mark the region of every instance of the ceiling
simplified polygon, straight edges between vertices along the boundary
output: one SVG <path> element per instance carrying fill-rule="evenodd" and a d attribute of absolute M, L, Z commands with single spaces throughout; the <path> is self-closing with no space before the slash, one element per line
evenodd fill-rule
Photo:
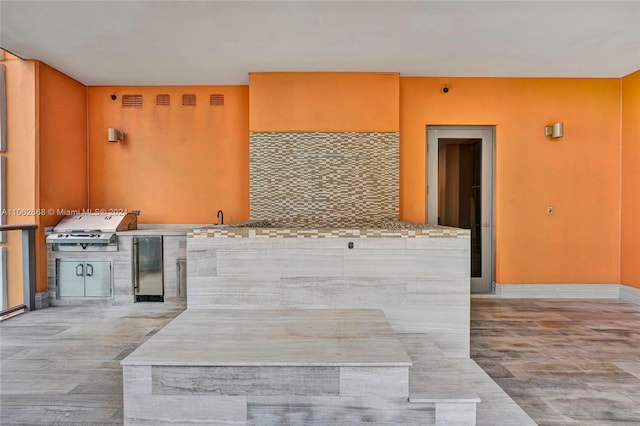
<path fill-rule="evenodd" d="M 247 84 L 249 72 L 268 71 L 392 71 L 407 76 L 597 77 L 620 77 L 640 69 L 640 1 L 590 1 L 339 1 L 24 1 L 0 0 L 0 46 L 23 58 L 42 60 L 87 85 L 144 85 Z"/>

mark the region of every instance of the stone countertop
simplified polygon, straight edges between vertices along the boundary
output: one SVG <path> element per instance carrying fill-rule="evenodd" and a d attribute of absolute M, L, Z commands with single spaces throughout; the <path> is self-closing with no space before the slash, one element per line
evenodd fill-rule
<path fill-rule="evenodd" d="M 244 366 L 389 366 L 407 367 L 412 365 L 410 358 L 381 311 L 374 309 L 193 309 L 184 312 L 122 361 L 121 365 Z"/>
<path fill-rule="evenodd" d="M 117 232 L 117 235 L 122 236 L 185 236 L 194 230 L 203 227 L 210 227 L 213 225 L 207 224 L 156 224 L 152 225 L 139 225 L 137 230 L 121 231 Z"/>
<path fill-rule="evenodd" d="M 318 226 L 287 224 L 278 224 L 262 220 L 254 220 L 245 222 L 223 225 L 213 225 L 192 229 L 188 236 L 194 238 L 266 238 L 270 237 L 281 238 L 407 238 L 470 238 L 470 230 L 434 225 L 391 220 L 371 225 L 351 226 Z"/>

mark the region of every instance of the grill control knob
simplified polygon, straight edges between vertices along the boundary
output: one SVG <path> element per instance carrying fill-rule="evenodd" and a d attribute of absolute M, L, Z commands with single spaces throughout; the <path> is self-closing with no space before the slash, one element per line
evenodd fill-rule
<path fill-rule="evenodd" d="M 60 238 L 63 237 L 63 234 L 58 234 L 59 239 Z"/>

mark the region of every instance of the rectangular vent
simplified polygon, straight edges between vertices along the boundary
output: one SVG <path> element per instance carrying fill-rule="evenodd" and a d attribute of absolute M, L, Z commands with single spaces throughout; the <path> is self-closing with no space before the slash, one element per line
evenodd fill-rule
<path fill-rule="evenodd" d="M 170 95 L 166 94 L 158 94 L 156 97 L 156 105 L 159 106 L 170 106 Z"/>
<path fill-rule="evenodd" d="M 143 96 L 141 95 L 123 95 L 122 98 L 122 107 L 125 108 L 139 108 L 141 109 L 143 105 Z"/>
<path fill-rule="evenodd" d="M 224 106 L 224 94 L 211 94 L 210 97 L 210 105 L 213 106 Z"/>
<path fill-rule="evenodd" d="M 183 94 L 182 97 L 182 105 L 185 106 L 196 106 L 196 95 L 194 94 Z"/>

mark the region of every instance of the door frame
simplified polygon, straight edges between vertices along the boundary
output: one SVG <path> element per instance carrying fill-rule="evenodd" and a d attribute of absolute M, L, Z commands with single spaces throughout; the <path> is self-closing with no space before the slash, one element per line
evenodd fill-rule
<path fill-rule="evenodd" d="M 426 187 L 427 191 L 426 200 L 427 223 L 438 225 L 438 143 L 440 138 L 457 139 L 482 139 L 482 159 L 483 167 L 488 161 L 490 168 L 482 167 L 482 207 L 483 213 L 481 222 L 482 242 L 482 278 L 470 278 L 472 292 L 485 293 L 495 293 L 495 152 L 495 126 L 427 125 L 426 130 L 427 135 L 426 166 Z"/>

